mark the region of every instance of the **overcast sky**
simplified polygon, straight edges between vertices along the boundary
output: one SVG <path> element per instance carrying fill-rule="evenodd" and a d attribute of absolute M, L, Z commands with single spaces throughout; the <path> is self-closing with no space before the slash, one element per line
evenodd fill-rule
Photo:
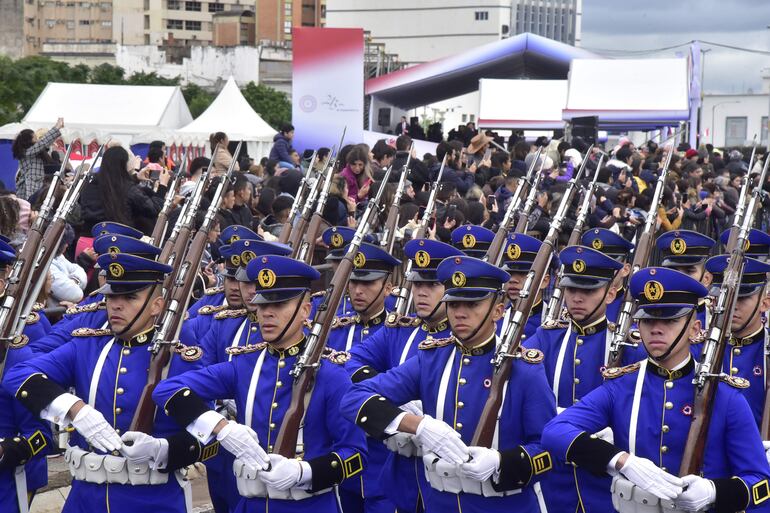
<path fill-rule="evenodd" d="M 607 49 L 618 50 L 602 54 L 617 57 L 657 57 L 674 56 L 677 51 L 685 55 L 689 50 L 686 46 L 663 52 L 648 54 L 625 54 L 621 52 L 653 49 L 671 46 L 696 39 L 764 51 L 766 55 L 719 48 L 702 43 L 702 49 L 712 49 L 705 54 L 705 92 L 739 93 L 750 88 L 759 93 L 761 81 L 760 74 L 762 68 L 770 68 L 770 28 L 770 0 L 583 0 L 582 46 L 588 49 Z"/>

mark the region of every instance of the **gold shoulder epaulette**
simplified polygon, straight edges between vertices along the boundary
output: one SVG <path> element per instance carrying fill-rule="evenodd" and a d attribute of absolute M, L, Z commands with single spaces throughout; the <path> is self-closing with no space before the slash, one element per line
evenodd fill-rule
<path fill-rule="evenodd" d="M 568 328 L 569 324 L 567 320 L 560 319 L 558 320 L 550 320 L 544 321 L 541 325 L 543 329 L 549 329 L 547 330 L 556 329 L 561 329 Z"/>
<path fill-rule="evenodd" d="M 719 377 L 723 382 L 729 385 L 739 389 L 746 389 L 750 387 L 750 383 L 747 379 L 737 376 L 733 376 L 723 375 Z"/>
<path fill-rule="evenodd" d="M 428 339 L 424 340 L 418 345 L 418 349 L 423 350 L 434 349 L 450 345 L 454 343 L 456 339 L 452 336 L 446 338 L 432 339 Z"/>
<path fill-rule="evenodd" d="M 204 290 L 204 294 L 209 296 L 224 292 L 224 288 L 222 287 L 211 287 L 213 288 L 208 288 Z"/>
<path fill-rule="evenodd" d="M 77 337 L 105 336 L 112 335 L 112 330 L 104 328 L 106 329 L 98 328 L 100 329 L 92 328 L 85 327 L 83 328 L 78 328 L 72 331 L 70 335 Z"/>
<path fill-rule="evenodd" d="M 414 327 L 418 326 L 421 322 L 420 318 L 397 314 L 396 312 L 388 314 L 385 322 L 385 326 L 390 327 Z"/>
<path fill-rule="evenodd" d="M 641 364 L 638 362 L 633 364 L 622 367 L 611 367 L 604 370 L 602 374 L 605 379 L 614 379 L 624 375 L 633 373 L 639 370 Z"/>
<path fill-rule="evenodd" d="M 199 360 L 202 357 L 203 353 L 202 349 L 198 346 L 187 346 L 181 343 L 177 343 L 177 344 L 174 348 L 174 350 L 184 361 L 191 362 Z"/>
<path fill-rule="evenodd" d="M 340 327 L 344 327 L 355 323 L 356 317 L 354 316 L 337 316 L 332 320 L 331 329 L 339 328 Z"/>
<path fill-rule="evenodd" d="M 312 299 L 313 298 L 322 297 L 325 295 L 325 291 L 324 290 L 320 290 L 311 294 Z"/>
<path fill-rule="evenodd" d="M 349 352 L 345 351 L 336 351 L 328 347 L 326 347 L 321 357 L 333 363 L 339 365 L 343 365 L 350 360 L 351 356 Z"/>
<path fill-rule="evenodd" d="M 35 312 L 43 310 L 45 307 L 45 305 L 44 304 L 40 302 L 37 302 L 33 304 L 32 311 L 36 311 Z"/>
<path fill-rule="evenodd" d="M 209 315 L 229 309 L 228 305 L 205 305 L 198 310 L 198 315 Z"/>
<path fill-rule="evenodd" d="M 265 342 L 255 344 L 248 344 L 244 346 L 240 346 L 230 347 L 226 348 L 225 352 L 229 355 L 233 356 L 255 352 L 260 351 L 266 348 L 268 344 Z"/>
<path fill-rule="evenodd" d="M 540 363 L 544 361 L 544 353 L 537 349 L 519 348 L 519 357 L 524 361 L 531 364 L 536 364 Z"/>
<path fill-rule="evenodd" d="M 240 309 L 229 309 L 223 310 L 215 314 L 214 318 L 218 320 L 225 319 L 241 317 L 247 315 L 248 311 L 244 308 Z"/>
<path fill-rule="evenodd" d="M 10 349 L 18 349 L 23 347 L 27 345 L 29 341 L 28 335 L 21 334 L 13 338 L 10 344 Z"/>
<path fill-rule="evenodd" d="M 84 305 L 76 305 L 67 309 L 65 313 L 70 315 L 75 314 L 88 312 L 92 312 L 103 309 L 106 309 L 106 304 L 104 300 L 92 302 Z"/>
<path fill-rule="evenodd" d="M 40 314 L 36 312 L 30 312 L 27 317 L 25 321 L 27 325 L 31 325 L 37 323 L 40 319 Z"/>

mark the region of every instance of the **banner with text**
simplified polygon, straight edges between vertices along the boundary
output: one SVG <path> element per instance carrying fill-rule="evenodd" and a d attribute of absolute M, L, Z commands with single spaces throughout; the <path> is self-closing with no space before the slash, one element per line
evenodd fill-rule
<path fill-rule="evenodd" d="M 295 129 L 295 136 L 292 144 L 300 153 L 305 149 L 338 146 L 344 129 L 346 129 L 345 143 L 361 143 L 363 138 L 364 96 L 364 48 L 363 29 L 331 28 L 298 28 L 293 29 L 292 43 L 293 49 L 292 120 Z"/>

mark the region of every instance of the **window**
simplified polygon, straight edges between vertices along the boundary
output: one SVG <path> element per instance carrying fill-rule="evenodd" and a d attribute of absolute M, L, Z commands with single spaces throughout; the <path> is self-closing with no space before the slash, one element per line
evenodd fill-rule
<path fill-rule="evenodd" d="M 112 27 L 112 21 L 108 20 L 103 20 L 105 21 L 101 21 L 101 26 L 104 27 Z"/>
<path fill-rule="evenodd" d="M 196 31 L 200 31 L 201 29 L 201 23 L 202 22 L 198 21 L 185 20 L 185 29 L 187 30 Z"/>
<path fill-rule="evenodd" d="M 475 11 L 475 21 L 485 21 L 489 19 L 489 12 L 487 11 Z"/>
<path fill-rule="evenodd" d="M 67 29 L 73 29 L 75 28 L 75 24 L 74 20 L 67 20 L 66 25 Z"/>
<path fill-rule="evenodd" d="M 179 0 L 168 0 L 167 3 L 167 8 L 170 10 L 180 10 L 181 8 L 181 1 Z"/>
<path fill-rule="evenodd" d="M 188 11 L 195 11 L 200 12 L 201 10 L 201 2 L 195 1 L 186 1 L 185 4 L 185 10 Z"/>
<path fill-rule="evenodd" d="M 167 19 L 167 29 L 183 29 L 183 22 L 184 21 L 180 20 L 169 19 L 168 21 Z"/>
<path fill-rule="evenodd" d="M 744 145 L 746 141 L 747 131 L 747 117 L 726 117 L 725 126 L 725 146 L 737 146 Z"/>
<path fill-rule="evenodd" d="M 208 12 L 214 13 L 215 12 L 220 12 L 224 11 L 224 4 L 220 2 L 210 2 L 208 5 Z"/>
<path fill-rule="evenodd" d="M 760 140 L 760 145 L 767 145 L 768 137 L 768 117 L 764 115 L 761 119 Z"/>
<path fill-rule="evenodd" d="M 56 20 L 54 19 L 46 19 L 46 21 L 45 22 L 48 28 L 53 28 L 56 24 Z"/>
<path fill-rule="evenodd" d="M 92 24 L 92 20 L 88 19 L 83 19 L 79 20 L 79 25 L 84 26 L 90 25 Z"/>

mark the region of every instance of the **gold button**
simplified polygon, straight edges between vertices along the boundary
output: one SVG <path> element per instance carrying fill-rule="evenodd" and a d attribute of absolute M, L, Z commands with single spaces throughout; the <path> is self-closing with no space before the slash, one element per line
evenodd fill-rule
<path fill-rule="evenodd" d="M 21 393 L 21 397 L 23 398 L 27 398 L 28 396 L 28 392 L 26 391 L 22 391 Z"/>
<path fill-rule="evenodd" d="M 118 395 L 122 395 L 124 393 L 124 389 L 122 387 L 118 387 L 120 388 L 117 388 L 116 392 Z"/>
<path fill-rule="evenodd" d="M 665 425 L 663 425 L 662 428 L 662 432 L 664 433 L 668 433 L 670 429 L 669 426 Z"/>
<path fill-rule="evenodd" d="M 665 406 L 665 409 L 670 410 L 673 408 L 673 403 L 671 402 L 666 402 L 664 406 Z"/>
<path fill-rule="evenodd" d="M 124 348 L 122 352 L 124 356 L 125 355 L 129 355 L 130 353 L 130 349 L 128 348 Z"/>
<path fill-rule="evenodd" d="M 14 436 L 13 441 L 17 443 L 21 442 L 21 439 L 19 437 L 15 437 Z"/>
<path fill-rule="evenodd" d="M 580 383 L 580 379 L 578 378 L 574 378 L 574 382 L 575 384 L 579 384 Z"/>
<path fill-rule="evenodd" d="M 268 446 L 268 451 L 269 453 L 273 452 L 273 446 L 271 445 Z"/>
<path fill-rule="evenodd" d="M 118 435 L 121 431 L 119 428 L 116 428 L 115 431 Z"/>
<path fill-rule="evenodd" d="M 282 381 L 281 382 L 280 380 L 276 382 L 276 387 L 280 388 L 281 387 L 283 386 Z"/>
<path fill-rule="evenodd" d="M 666 381 L 665 383 L 665 387 L 668 389 L 672 389 L 674 385 L 674 382 L 672 381 Z"/>
<path fill-rule="evenodd" d="M 121 414 L 122 412 L 122 408 L 118 407 L 115 410 L 115 414 Z"/>
<path fill-rule="evenodd" d="M 667 468 L 665 467 L 661 467 L 661 471 L 662 470 L 665 472 L 667 472 Z"/>
<path fill-rule="evenodd" d="M 273 408 L 271 409 L 274 409 L 278 407 L 278 403 L 277 402 L 273 402 L 275 403 L 272 403 L 271 407 Z"/>
<path fill-rule="evenodd" d="M 576 366 L 581 364 L 581 360 L 577 358 L 574 361 L 574 363 Z"/>
<path fill-rule="evenodd" d="M 285 361 L 283 360 L 279 360 L 278 365 L 279 368 L 281 368 L 285 367 Z"/>
<path fill-rule="evenodd" d="M 457 423 L 456 425 L 456 429 L 461 429 L 463 428 L 463 424 L 461 423 Z"/>
<path fill-rule="evenodd" d="M 463 364 L 466 365 L 470 364 L 471 360 L 470 359 L 466 357 L 467 358 L 463 358 Z"/>
<path fill-rule="evenodd" d="M 734 348 L 733 353 L 737 356 L 741 354 L 741 349 L 739 348 Z"/>
<path fill-rule="evenodd" d="M 668 447 L 666 446 L 662 446 L 661 449 L 661 453 L 665 453 L 664 454 L 668 452 Z"/>
<path fill-rule="evenodd" d="M 368 329 L 363 329 L 362 332 L 363 335 L 368 335 L 369 331 Z"/>
<path fill-rule="evenodd" d="M 737 371 L 740 370 L 736 367 L 732 367 L 731 370 L 731 374 L 735 374 L 739 372 Z"/>
<path fill-rule="evenodd" d="M 583 345 L 583 339 L 579 338 L 577 339 L 576 340 L 576 344 L 579 346 Z"/>
<path fill-rule="evenodd" d="M 275 423 L 270 423 L 269 426 L 271 430 L 274 430 L 276 426 Z"/>
<path fill-rule="evenodd" d="M 119 370 L 120 374 L 125 374 L 127 373 L 127 369 L 125 367 L 121 367 Z"/>
<path fill-rule="evenodd" d="M 458 381 L 460 385 L 465 385 L 466 383 L 466 379 L 464 378 L 460 378 Z"/>
<path fill-rule="evenodd" d="M 464 407 L 464 403 L 461 401 L 457 403 L 457 407 L 459 408 L 463 408 Z"/>

